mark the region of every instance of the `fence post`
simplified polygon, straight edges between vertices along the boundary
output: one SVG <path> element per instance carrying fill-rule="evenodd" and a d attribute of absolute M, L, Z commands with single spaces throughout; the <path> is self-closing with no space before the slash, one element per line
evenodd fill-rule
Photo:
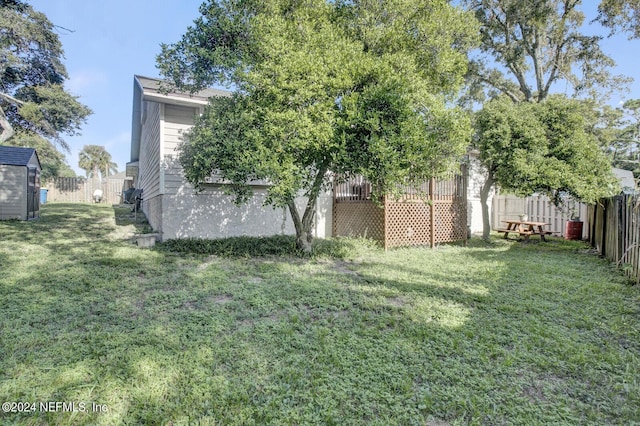
<path fill-rule="evenodd" d="M 435 199 L 434 195 L 435 187 L 435 178 L 431 177 L 429 184 L 430 216 L 430 236 L 431 248 L 435 248 Z"/>

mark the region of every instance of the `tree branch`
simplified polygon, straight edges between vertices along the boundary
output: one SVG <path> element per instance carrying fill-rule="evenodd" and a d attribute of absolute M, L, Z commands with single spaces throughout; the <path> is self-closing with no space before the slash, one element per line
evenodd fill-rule
<path fill-rule="evenodd" d="M 479 80 L 484 83 L 500 91 L 506 95 L 514 102 L 520 102 L 520 101 L 519 97 L 505 86 L 499 85 L 492 81 L 488 78 L 485 77 L 480 74 L 477 74 Z"/>
<path fill-rule="evenodd" d="M 8 102 L 14 104 L 20 105 L 21 106 L 25 104 L 26 103 L 9 95 L 5 93 L 0 92 L 0 98 L 4 99 Z"/>
<path fill-rule="evenodd" d="M 0 127 L 2 127 L 2 133 L 0 133 L 0 143 L 3 143 L 10 139 L 14 134 L 14 130 L 12 126 L 6 117 L 4 110 L 0 106 Z"/>

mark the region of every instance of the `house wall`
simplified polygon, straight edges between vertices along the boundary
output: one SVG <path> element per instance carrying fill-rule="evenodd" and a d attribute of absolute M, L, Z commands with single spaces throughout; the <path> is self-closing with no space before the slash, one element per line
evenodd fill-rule
<path fill-rule="evenodd" d="M 167 104 L 164 108 L 164 119 L 165 125 L 163 155 L 174 158 L 177 154 L 176 148 L 182 141 L 182 136 L 184 132 L 193 126 L 195 117 L 199 112 L 199 108 L 174 105 Z"/>
<path fill-rule="evenodd" d="M 13 219 L 27 220 L 27 168 L 23 166 L 0 165 L 0 220 Z"/>
<path fill-rule="evenodd" d="M 279 234 L 295 234 L 295 229 L 288 209 L 263 206 L 266 195 L 266 186 L 256 186 L 253 198 L 244 206 L 236 206 L 233 202 L 233 197 L 224 194 L 224 186 L 210 185 L 200 194 L 185 180 L 176 149 L 182 141 L 183 133 L 193 126 L 195 118 L 200 112 L 200 106 L 185 106 L 145 101 L 140 141 L 139 172 L 135 188 L 143 189 L 142 209 L 154 230 L 161 233 L 162 240 L 177 238 L 219 238 L 244 235 L 249 236 L 267 236 Z M 331 236 L 333 197 L 329 191 L 318 197 L 314 235 L 321 238 Z M 301 211 L 307 199 L 300 196 L 295 202 Z"/>
<path fill-rule="evenodd" d="M 160 187 L 160 156 L 162 112 L 163 107 L 160 103 L 145 101 L 145 112 L 142 124 L 140 148 L 139 169 L 139 173 L 136 188 L 144 190 L 142 195 L 143 201 L 141 207 L 153 229 L 160 232 L 162 229 L 162 205 Z"/>
<path fill-rule="evenodd" d="M 294 236 L 295 230 L 288 208 L 274 208 L 262 205 L 266 196 L 266 186 L 254 186 L 254 197 L 246 204 L 237 207 L 233 202 L 233 196 L 225 195 L 223 185 L 208 185 L 201 193 L 196 193 L 195 188 L 184 179 L 182 169 L 176 159 L 165 155 L 164 170 L 165 193 L 162 197 L 163 225 L 162 240 L 189 237 L 210 239 L 237 236 L 268 236 L 281 234 Z M 316 211 L 316 225 L 314 229 L 314 236 L 322 238 L 331 236 L 332 212 L 332 195 L 326 191 L 318 199 Z M 306 202 L 306 197 L 298 197 L 295 202 L 301 212 Z"/>

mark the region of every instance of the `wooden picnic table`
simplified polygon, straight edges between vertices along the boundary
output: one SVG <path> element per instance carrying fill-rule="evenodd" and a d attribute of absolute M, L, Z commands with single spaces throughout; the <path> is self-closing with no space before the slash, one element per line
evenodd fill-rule
<path fill-rule="evenodd" d="M 504 238 L 507 239 L 509 233 L 517 233 L 521 236 L 523 236 L 525 241 L 528 240 L 531 235 L 539 235 L 542 241 L 547 241 L 545 236 L 553 233 L 544 229 L 545 225 L 549 227 L 550 223 L 514 220 L 506 220 L 504 221 L 507 225 L 506 229 L 497 229 L 497 232 L 501 232 L 504 233 Z"/>

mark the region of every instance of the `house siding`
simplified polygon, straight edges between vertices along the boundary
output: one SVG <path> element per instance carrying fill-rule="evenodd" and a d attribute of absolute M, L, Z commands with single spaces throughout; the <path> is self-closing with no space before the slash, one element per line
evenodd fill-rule
<path fill-rule="evenodd" d="M 165 119 L 165 132 L 164 149 L 163 153 L 165 157 L 168 156 L 174 158 L 177 154 L 176 148 L 182 141 L 183 133 L 194 125 L 194 120 L 199 111 L 199 108 L 174 105 L 167 104 L 165 107 L 164 121 Z"/>
<path fill-rule="evenodd" d="M 263 206 L 267 193 L 266 185 L 255 185 L 253 198 L 246 205 L 236 206 L 233 202 L 233 197 L 224 194 L 224 187 L 220 185 L 208 185 L 204 191 L 197 193 L 192 185 L 185 180 L 183 170 L 178 160 L 177 148 L 183 141 L 184 132 L 190 129 L 201 112 L 205 98 L 201 97 L 192 102 L 185 97 L 166 96 L 166 102 L 158 99 L 163 96 L 155 92 L 153 83 L 137 76 L 138 82 L 143 81 L 145 87 L 135 86 L 132 140 L 132 161 L 138 161 L 138 175 L 135 188 L 143 189 L 142 209 L 154 230 L 161 233 L 162 240 L 177 238 L 219 238 L 235 236 L 267 236 L 281 234 L 295 234 L 295 229 L 288 209 Z M 332 193 L 327 193 L 318 198 L 314 236 L 325 237 L 332 235 Z M 138 87 L 142 88 L 144 102 L 140 114 L 135 113 L 137 94 Z M 297 197 L 296 203 L 301 211 L 306 202 L 306 197 Z M 212 94 L 218 96 L 229 96 L 223 92 Z M 144 118 L 135 119 L 139 115 Z"/>
<path fill-rule="evenodd" d="M 137 184 L 137 188 L 142 189 L 143 195 L 142 209 L 154 230 L 162 232 L 162 218 L 160 184 L 160 138 L 162 105 L 155 102 L 148 102 L 146 106 L 146 112 L 141 131 L 141 143 L 139 163 L 139 172 Z"/>
<path fill-rule="evenodd" d="M 0 220 L 14 219 L 27 220 L 27 168 L 23 166 L 0 165 Z"/>

